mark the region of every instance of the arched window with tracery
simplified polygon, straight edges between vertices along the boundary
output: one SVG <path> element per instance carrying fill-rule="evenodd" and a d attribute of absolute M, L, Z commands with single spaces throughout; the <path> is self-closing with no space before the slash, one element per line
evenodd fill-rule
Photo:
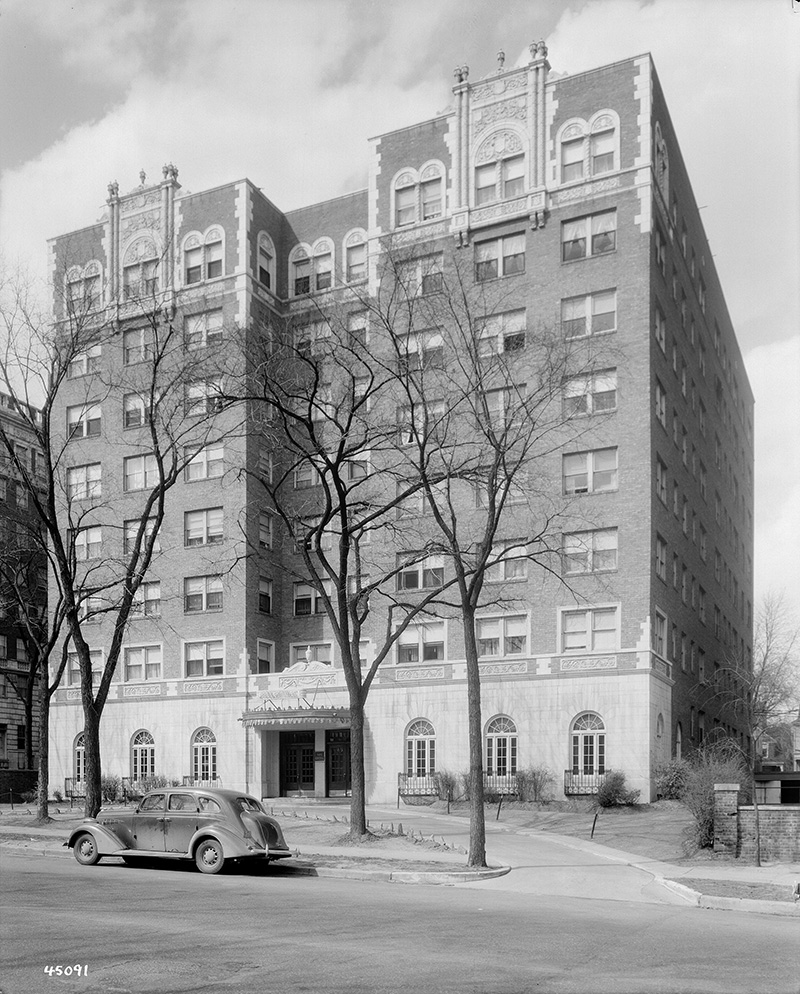
<path fill-rule="evenodd" d="M 102 301 L 102 268 L 99 262 L 92 260 L 83 267 L 77 266 L 71 267 L 66 276 L 66 300 L 68 313 L 72 315 L 85 313 L 99 307 Z"/>
<path fill-rule="evenodd" d="M 517 769 L 517 731 L 515 723 L 507 716 L 501 715 L 494 718 L 488 723 L 486 731 L 486 771 L 489 776 L 505 777 L 516 775 Z"/>
<path fill-rule="evenodd" d="M 423 778 L 435 774 L 435 758 L 436 742 L 434 726 L 428 721 L 423 719 L 416 719 L 409 727 L 406 734 L 406 772 L 408 777 Z"/>
<path fill-rule="evenodd" d="M 606 765 L 606 738 L 604 724 L 600 716 L 594 713 L 585 713 L 578 716 L 573 722 L 571 735 L 572 743 L 572 775 L 592 776 L 605 774 Z"/>
<path fill-rule="evenodd" d="M 196 781 L 213 781 L 217 779 L 217 748 L 215 734 L 208 728 L 199 728 L 192 737 L 192 778 Z"/>
<path fill-rule="evenodd" d="M 563 125 L 558 137 L 560 182 L 566 184 L 604 175 L 619 168 L 619 123 L 617 115 L 610 111 L 600 111 L 587 121 L 578 118 Z"/>
<path fill-rule="evenodd" d="M 507 130 L 496 133 L 482 143 L 476 154 L 474 174 L 474 205 L 478 207 L 486 204 L 522 196 L 525 191 L 525 151 L 522 140 L 516 132 Z"/>
<path fill-rule="evenodd" d="M 159 283 L 158 279 L 159 257 L 158 249 L 154 240 L 148 236 L 135 240 L 123 253 L 122 284 L 123 301 L 139 300 L 152 297 L 158 291 Z"/>
<path fill-rule="evenodd" d="M 81 733 L 76 737 L 74 745 L 74 779 L 75 783 L 80 783 L 85 782 L 86 777 L 85 760 L 85 734 Z"/>
<path fill-rule="evenodd" d="M 155 773 L 155 742 L 151 733 L 146 730 L 139 730 L 131 739 L 131 778 L 134 782 L 153 777 Z"/>
<path fill-rule="evenodd" d="M 444 185 L 445 170 L 442 164 L 437 161 L 424 164 L 420 170 L 412 169 L 405 169 L 396 176 L 392 186 L 394 227 L 401 227 L 425 221 L 435 220 L 443 215 L 445 194 Z"/>
<path fill-rule="evenodd" d="M 212 225 L 204 234 L 192 232 L 185 239 L 183 245 L 183 270 L 184 284 L 189 285 L 216 278 L 223 275 L 223 233 L 221 228 Z"/>

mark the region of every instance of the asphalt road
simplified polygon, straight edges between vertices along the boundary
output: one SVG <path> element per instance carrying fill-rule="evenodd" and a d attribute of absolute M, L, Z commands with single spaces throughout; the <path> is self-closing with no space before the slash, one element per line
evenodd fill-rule
<path fill-rule="evenodd" d="M 85 868 L 70 860 L 10 856 L 3 860 L 0 912 L 2 925 L 2 994 L 81 991 L 102 994 L 204 992 L 351 994 L 524 994 L 560 992 L 587 994 L 669 994 L 673 992 L 795 994 L 800 990 L 800 940 L 796 920 L 624 901 L 529 896 L 477 887 L 433 887 L 292 876 L 274 869 L 205 876 L 188 867 L 136 868 L 107 864 Z M 47 976 L 45 966 L 88 964 L 88 978 Z"/>

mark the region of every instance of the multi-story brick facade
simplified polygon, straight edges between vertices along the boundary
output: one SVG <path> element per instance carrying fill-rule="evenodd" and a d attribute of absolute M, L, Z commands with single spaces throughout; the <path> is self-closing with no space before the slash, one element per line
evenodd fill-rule
<path fill-rule="evenodd" d="M 652 62 L 646 55 L 573 76 L 552 75 L 541 43 L 527 65 L 470 82 L 466 69 L 458 69 L 452 108 L 430 120 L 370 140 L 368 189 L 283 214 L 247 179 L 197 194 L 183 194 L 174 167 L 165 167 L 163 181 L 121 195 L 113 184 L 101 222 L 53 241 L 53 279 L 97 279 L 101 319 L 115 322 L 119 340 L 97 362 L 116 364 L 118 388 L 102 395 L 102 429 L 66 447 L 75 466 L 98 466 L 117 521 L 135 520 L 138 498 L 121 485 L 125 457 L 142 451 L 139 439 L 122 430 L 128 347 L 136 348 L 137 314 L 124 298 L 131 281 L 150 281 L 190 334 L 228 357 L 236 343 L 224 341 L 234 327 L 257 335 L 271 315 L 296 315 L 377 294 L 387 246 L 466 268 L 503 298 L 503 312 L 522 316 L 515 326 L 520 369 L 527 362 L 520 332 L 545 322 L 609 355 L 601 378 L 585 385 L 576 408 L 585 419 L 578 434 L 542 468 L 568 500 L 574 524 L 564 527 L 566 585 L 531 568 L 513 615 L 514 640 L 499 640 L 481 661 L 483 710 L 495 775 L 538 764 L 549 766 L 569 794 L 592 791 L 606 768 L 622 769 L 648 799 L 655 765 L 698 744 L 718 726 L 734 736 L 704 689 L 733 657 L 746 667 L 751 659 L 752 599 L 753 401 L 702 224 Z M 152 576 L 160 582 L 158 607 L 132 620 L 102 726 L 104 770 L 134 777 L 153 770 L 166 776 L 217 777 L 268 796 L 300 790 L 324 794 L 347 789 L 348 699 L 328 621 L 296 608 L 293 552 L 252 478 L 236 471 L 280 458 L 253 429 L 227 438 L 216 469 L 202 468 L 171 490 Z M 467 769 L 464 634 L 450 617 L 436 660 L 410 662 L 397 651 L 380 669 L 366 708 L 367 799 L 387 801 L 395 795 L 398 776 L 440 769 Z M 81 711 L 75 673 L 55 700 L 53 777 L 80 775 Z M 64 395 L 64 407 L 93 400 L 89 369 Z M 496 610 L 482 616 L 502 626 L 510 621 Z M 97 652 L 107 636 L 97 625 Z"/>
<path fill-rule="evenodd" d="M 21 467 L 16 465 L 4 443 L 0 442 L 0 555 L 3 561 L 0 570 L 0 790 L 7 792 L 10 783 L 18 791 L 23 781 L 4 775 L 2 771 L 34 769 L 38 759 L 38 676 L 31 681 L 27 621 L 34 625 L 45 616 L 46 562 L 31 532 L 31 512 L 33 505 L 22 477 L 22 469 L 31 481 L 40 482 L 41 456 L 32 426 L 41 420 L 39 412 L 8 394 L 0 392 L 0 430 L 13 449 Z"/>

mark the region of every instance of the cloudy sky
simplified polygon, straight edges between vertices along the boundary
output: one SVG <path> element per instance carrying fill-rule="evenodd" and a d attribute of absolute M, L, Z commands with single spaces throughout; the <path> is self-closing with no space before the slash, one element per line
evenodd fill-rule
<path fill-rule="evenodd" d="M 361 0 L 0 0 L 0 250 L 6 266 L 22 266 L 44 278 L 46 238 L 88 224 L 99 216 L 112 178 L 125 190 L 135 187 L 141 167 L 155 180 L 166 161 L 177 164 L 184 189 L 196 190 L 248 176 L 283 210 L 364 187 L 367 137 L 429 117 L 450 103 L 453 66 L 467 63 L 473 80 L 495 69 L 497 50 L 505 50 L 507 66 L 524 57 L 529 42 L 545 38 L 553 70 L 573 73 L 647 51 L 652 52 L 678 134 L 756 397 L 756 593 L 785 588 L 795 607 L 800 606 L 800 280 L 798 73 L 800 66 L 800 13 L 786 0 Z"/>

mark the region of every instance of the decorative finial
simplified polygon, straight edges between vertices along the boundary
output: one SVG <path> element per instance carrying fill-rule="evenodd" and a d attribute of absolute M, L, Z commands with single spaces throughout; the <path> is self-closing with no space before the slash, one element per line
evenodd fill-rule
<path fill-rule="evenodd" d="M 162 168 L 162 175 L 164 179 L 167 179 L 169 171 L 169 167 L 166 163 Z"/>
<path fill-rule="evenodd" d="M 465 65 L 461 66 L 457 66 L 454 71 L 454 76 L 457 82 L 460 83 L 466 82 L 468 77 L 469 71 L 469 67 Z"/>
<path fill-rule="evenodd" d="M 501 72 L 503 71 L 505 59 L 505 52 L 501 49 L 497 54 L 498 67 L 498 71 Z"/>
<path fill-rule="evenodd" d="M 113 198 L 118 196 L 119 190 L 119 183 L 115 180 L 108 183 L 108 189 L 109 197 Z"/>
<path fill-rule="evenodd" d="M 311 646 L 309 645 L 306 650 L 305 654 L 306 662 L 309 663 L 312 661 L 312 653 Z"/>
<path fill-rule="evenodd" d="M 144 169 L 141 169 L 139 174 L 140 184 L 140 185 L 144 186 L 145 184 L 146 178 L 146 174 Z"/>

